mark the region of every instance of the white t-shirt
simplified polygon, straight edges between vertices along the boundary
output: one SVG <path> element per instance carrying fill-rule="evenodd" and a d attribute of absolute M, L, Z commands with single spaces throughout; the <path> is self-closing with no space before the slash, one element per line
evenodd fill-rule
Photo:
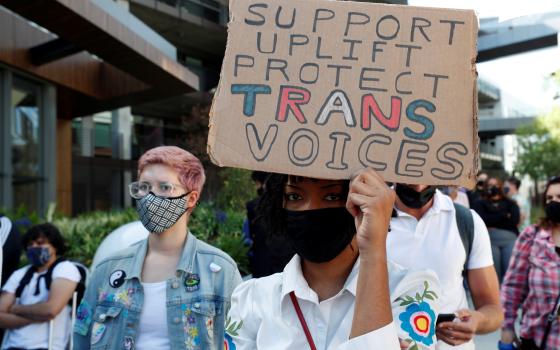
<path fill-rule="evenodd" d="M 167 281 L 152 283 L 142 283 L 144 295 L 144 301 L 140 317 L 138 329 L 138 340 L 137 338 L 135 349 L 140 350 L 151 350 L 156 349 L 161 350 L 170 349 L 167 321 L 166 294 Z"/>
<path fill-rule="evenodd" d="M 3 350 L 11 347 L 32 349 L 39 348 L 47 348 L 49 339 L 49 322 L 42 323 L 34 323 L 27 326 L 11 330 L 6 334 L 7 338 L 4 342 Z M 64 350 L 68 342 L 71 331 L 71 308 L 67 305 L 54 319 L 53 350 Z M 45 278 L 40 279 L 39 291 L 38 295 L 34 295 L 36 288 L 38 277 L 46 273 L 47 271 L 40 273 L 35 273 L 30 282 L 23 290 L 20 298 L 15 302 L 22 305 L 29 305 L 46 302 L 48 299 L 49 291 L 46 289 Z M 60 277 L 74 282 L 79 282 L 81 277 L 77 268 L 72 262 L 64 261 L 58 264 L 54 269 L 52 273 L 52 282 Z M 3 288 L 3 292 L 11 293 L 15 294 L 21 280 L 30 266 L 27 266 L 15 271 L 10 277 Z"/>
<path fill-rule="evenodd" d="M 421 268 L 434 270 L 439 278 L 442 291 L 440 300 L 441 304 L 441 313 L 452 313 L 460 309 L 468 308 L 468 303 L 463 284 L 462 272 L 465 260 L 466 254 L 457 226 L 454 206 L 452 200 L 436 190 L 433 205 L 418 222 L 415 218 L 397 209 L 397 217 L 391 219 L 391 231 L 388 235 L 387 242 L 387 249 L 388 259 L 408 268 Z M 483 220 L 471 209 L 474 221 L 474 238 L 468 265 L 468 270 L 493 266 L 491 246 L 488 232 Z M 469 343 L 455 348 L 439 341 L 437 349 L 449 349 L 460 350 L 474 349 L 474 343 Z"/>
<path fill-rule="evenodd" d="M 11 231 L 12 226 L 12 222 L 5 216 L 0 218 L 0 282 L 2 278 L 3 258 L 3 250 L 2 248 L 8 237 Z"/>

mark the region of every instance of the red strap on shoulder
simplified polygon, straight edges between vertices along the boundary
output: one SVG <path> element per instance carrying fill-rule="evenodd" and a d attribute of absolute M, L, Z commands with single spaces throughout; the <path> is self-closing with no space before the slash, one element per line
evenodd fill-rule
<path fill-rule="evenodd" d="M 306 322 L 294 292 L 293 290 L 291 293 L 290 291 L 290 297 L 295 310 L 299 320 L 303 329 L 311 350 L 317 350 L 317 349 L 314 343 L 313 339 Z"/>

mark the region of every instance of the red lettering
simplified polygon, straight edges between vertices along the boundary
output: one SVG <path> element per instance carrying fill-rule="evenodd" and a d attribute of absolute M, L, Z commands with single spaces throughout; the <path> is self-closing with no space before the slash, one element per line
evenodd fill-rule
<path fill-rule="evenodd" d="M 287 119 L 289 111 L 291 111 L 298 121 L 303 124 L 307 123 L 304 113 L 301 109 L 301 105 L 305 105 L 309 102 L 311 95 L 307 89 L 293 86 L 281 86 L 280 89 L 277 111 L 276 120 L 284 123 Z"/>
<path fill-rule="evenodd" d="M 400 97 L 394 96 L 391 97 L 391 113 L 388 119 L 379 106 L 375 98 L 372 94 L 368 94 L 362 96 L 361 117 L 361 126 L 363 130 L 369 130 L 371 127 L 371 115 L 372 113 L 379 122 L 387 129 L 391 131 L 395 131 L 399 129 L 401 117 L 402 101 Z"/>

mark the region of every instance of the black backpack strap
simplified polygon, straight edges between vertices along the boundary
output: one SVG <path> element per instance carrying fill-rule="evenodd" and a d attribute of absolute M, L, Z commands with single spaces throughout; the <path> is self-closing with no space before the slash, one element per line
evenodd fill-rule
<path fill-rule="evenodd" d="M 462 273 L 466 281 L 468 266 L 469 261 L 474 239 L 474 219 L 472 213 L 470 209 L 456 203 L 454 203 L 456 219 L 458 230 L 466 253 L 466 257 Z"/>
<path fill-rule="evenodd" d="M 20 298 L 24 288 L 29 284 L 32 278 L 34 273 L 36 272 L 36 268 L 35 267 L 31 265 L 27 270 L 24 275 L 20 281 L 18 286 L 15 292 L 15 296 L 16 298 Z"/>
<path fill-rule="evenodd" d="M 40 277 L 45 279 L 45 283 L 47 291 L 48 290 L 50 290 L 50 286 L 52 282 L 52 274 L 57 265 L 62 262 L 67 260 L 63 257 L 58 257 L 55 261 L 49 268 L 45 274 L 41 276 Z M 39 286 L 39 282 L 38 280 L 37 287 L 37 291 L 38 293 Z"/>

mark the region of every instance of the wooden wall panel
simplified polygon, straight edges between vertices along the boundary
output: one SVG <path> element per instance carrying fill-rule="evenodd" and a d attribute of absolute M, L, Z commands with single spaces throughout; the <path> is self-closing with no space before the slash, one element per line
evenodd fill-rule
<path fill-rule="evenodd" d="M 17 17 L 0 7 L 0 62 L 4 63 L 54 83 L 76 91 L 99 100 L 109 99 L 149 89 L 148 85 L 107 63 L 93 58 L 88 52 L 83 52 L 40 66 L 35 66 L 31 63 L 28 49 L 54 39 L 55 36 L 29 24 L 24 18 Z"/>
<path fill-rule="evenodd" d="M 57 128 L 56 132 L 57 136 L 57 142 L 56 146 L 57 152 L 56 157 L 57 187 L 56 191 L 57 195 L 57 210 L 69 216 L 72 214 L 72 121 L 59 118 L 57 120 Z"/>

